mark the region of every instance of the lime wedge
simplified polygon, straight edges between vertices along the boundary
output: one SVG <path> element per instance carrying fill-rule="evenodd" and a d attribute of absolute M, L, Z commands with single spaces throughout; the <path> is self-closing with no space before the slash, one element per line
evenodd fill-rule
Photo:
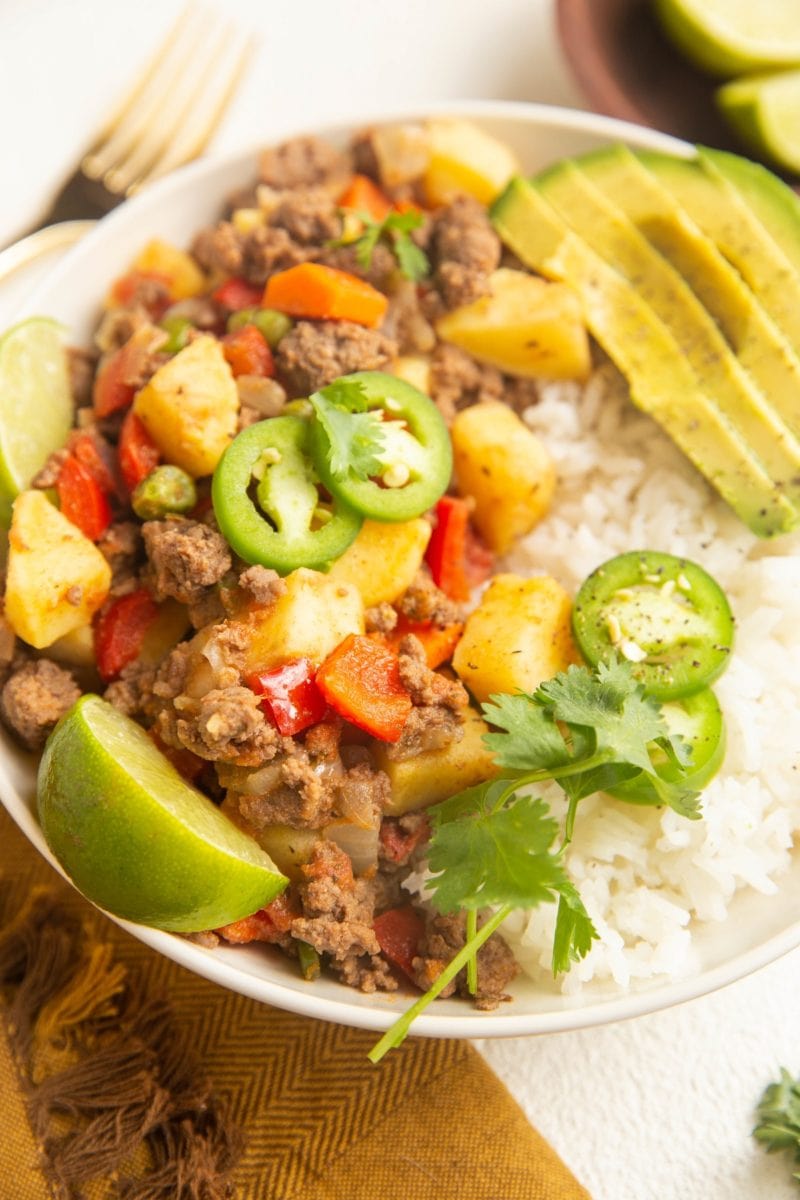
<path fill-rule="evenodd" d="M 716 99 L 720 110 L 745 143 L 761 157 L 780 167 L 800 173 L 800 69 L 752 75 L 730 82 L 717 90 Z"/>
<path fill-rule="evenodd" d="M 11 328 L 0 339 L 0 525 L 9 527 L 11 502 L 21 490 L 25 489 L 52 452 L 63 445 L 73 420 L 73 408 L 63 328 L 52 319 L 33 317 Z"/>
<path fill-rule="evenodd" d="M 700 68 L 719 76 L 728 77 L 753 71 L 791 65 L 800 61 L 800 16 L 796 0 L 771 0 L 767 3 L 759 3 L 755 0 L 655 0 L 656 10 L 666 33 L 679 49 Z"/>
<path fill-rule="evenodd" d="M 116 916 L 167 930 L 190 932 L 217 928 L 264 908 L 288 883 L 256 841 L 237 828 L 210 800 L 181 777 L 141 727 L 97 696 L 85 695 L 64 716 L 48 739 L 38 773 L 38 813 L 47 844 L 77 887 L 87 898 Z"/>

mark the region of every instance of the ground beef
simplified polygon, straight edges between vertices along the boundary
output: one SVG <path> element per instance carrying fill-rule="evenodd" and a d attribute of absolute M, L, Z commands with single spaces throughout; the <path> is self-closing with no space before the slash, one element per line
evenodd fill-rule
<path fill-rule="evenodd" d="M 69 671 L 44 658 L 26 663 L 8 678 L 0 694 L 0 712 L 5 722 L 26 746 L 33 750 L 40 747 L 58 720 L 80 697 L 80 690 Z"/>
<path fill-rule="evenodd" d="M 369 262 L 365 265 L 358 260 L 358 253 L 355 245 L 322 247 L 315 255 L 316 259 L 326 265 L 364 279 L 379 290 L 388 290 L 397 269 L 397 261 L 389 246 L 380 241 L 373 249 Z"/>
<path fill-rule="evenodd" d="M 456 711 L 468 704 L 468 694 L 459 680 L 450 678 L 443 674 L 428 667 L 424 646 L 416 636 L 411 634 L 404 637 L 400 643 L 398 657 L 400 678 L 416 706 L 439 706 Z"/>
<path fill-rule="evenodd" d="M 316 245 L 339 238 L 342 232 L 342 217 L 334 199 L 330 193 L 322 188 L 308 188 L 285 192 L 269 215 L 269 225 L 285 230 L 295 242 L 305 246 Z"/>
<path fill-rule="evenodd" d="M 417 955 L 412 964 L 416 983 L 426 991 L 465 943 L 465 918 L 462 912 L 448 915 L 427 914 L 425 933 Z M 493 933 L 477 953 L 478 987 L 474 999 L 477 1009 L 492 1010 L 502 1001 L 510 999 L 505 990 L 520 970 L 508 945 L 498 933 Z M 469 996 L 465 969 L 440 993 L 443 998 L 458 990 L 461 995 Z"/>
<path fill-rule="evenodd" d="M 430 623 L 442 627 L 465 620 L 462 607 L 450 599 L 436 586 L 427 570 L 420 570 L 409 587 L 401 597 L 397 605 L 399 612 L 411 622 L 420 623 Z"/>
<path fill-rule="evenodd" d="M 123 668 L 118 679 L 108 685 L 104 693 L 104 699 L 129 717 L 145 717 L 151 712 L 153 704 L 153 687 L 156 677 L 156 668 L 134 661 Z"/>
<path fill-rule="evenodd" d="M 158 600 L 172 597 L 186 604 L 197 603 L 202 597 L 205 589 L 219 582 L 232 565 L 231 555 L 225 540 L 218 532 L 199 522 L 187 519 L 148 521 L 141 527 L 151 571 L 151 579 L 154 596 Z"/>
<path fill-rule="evenodd" d="M 413 707 L 405 722 L 400 738 L 386 749 L 387 758 L 394 761 L 406 760 L 426 751 L 443 749 L 447 746 L 462 739 L 464 732 L 461 716 L 456 712 L 440 705 L 422 705 Z"/>
<path fill-rule="evenodd" d="M 445 308 L 452 309 L 471 302 L 488 293 L 488 277 L 499 265 L 501 254 L 501 242 L 491 224 L 485 208 L 474 198 L 460 194 L 434 217 L 429 246 L 434 271 L 433 281 Z"/>
<path fill-rule="evenodd" d="M 238 582 L 240 588 L 244 589 L 257 604 L 266 606 L 273 603 L 286 592 L 286 583 L 275 571 L 259 565 L 255 565 L 247 568 L 240 574 Z"/>
<path fill-rule="evenodd" d="M 56 486 L 63 466 L 69 456 L 69 450 L 64 447 L 51 453 L 44 464 L 31 480 L 31 487 L 46 490 Z"/>
<path fill-rule="evenodd" d="M 267 150 L 262 154 L 259 165 L 259 177 L 262 182 L 279 190 L 306 187 L 312 187 L 340 177 L 344 180 L 349 171 L 349 165 L 346 157 L 334 149 L 330 144 L 312 136 L 295 138 Z"/>
<path fill-rule="evenodd" d="M 243 238 L 230 222 L 222 221 L 215 226 L 202 229 L 194 238 L 191 248 L 191 253 L 202 268 L 210 273 L 216 271 L 230 275 L 240 275 L 243 269 L 244 259 Z"/>
<path fill-rule="evenodd" d="M 337 784 L 346 776 L 338 752 L 338 733 L 332 741 L 324 739 L 305 745 L 293 739 L 284 738 L 281 755 L 277 758 L 260 795 L 239 796 L 239 808 L 248 823 L 256 829 L 273 824 L 283 824 L 301 828 L 320 828 L 333 818 Z"/>
<path fill-rule="evenodd" d="M 386 367 L 396 354 L 396 344 L 380 332 L 346 321 L 313 322 L 301 321 L 280 342 L 275 356 L 278 375 L 289 395 L 295 397 L 306 396 L 331 382 L 340 376 L 359 370 L 380 370 Z"/>
<path fill-rule="evenodd" d="M 93 382 L 96 363 L 96 355 L 89 351 L 73 347 L 69 347 L 67 352 L 70 388 L 74 403 L 78 407 L 91 404 Z"/>
<path fill-rule="evenodd" d="M 239 762 L 243 765 L 259 765 L 268 761 L 274 756 L 280 744 L 280 737 L 274 727 L 267 722 L 257 697 L 248 687 L 233 686 L 212 689 L 193 705 L 185 704 L 180 709 L 185 715 L 178 716 L 173 728 L 179 745 L 190 750 L 199 757 L 211 761 Z"/>
<path fill-rule="evenodd" d="M 374 911 L 374 890 L 370 881 L 354 877 L 348 856 L 332 842 L 322 840 L 316 844 L 310 860 L 302 867 L 304 882 L 299 886 L 304 915 L 292 922 L 291 931 L 293 936 L 309 943 L 320 953 L 330 956 L 330 964 L 348 984 L 367 992 L 396 989 L 397 983 L 388 966 L 380 955 L 380 948 L 372 926 Z"/>
<path fill-rule="evenodd" d="M 368 608 L 365 612 L 365 628 L 367 633 L 373 632 L 388 633 L 392 632 L 397 625 L 398 615 L 396 610 L 388 603 L 384 602 L 379 605 Z"/>
<path fill-rule="evenodd" d="M 243 275 L 252 283 L 258 285 L 264 284 L 271 274 L 288 269 L 305 261 L 311 256 L 311 251 L 293 239 L 285 228 L 269 225 L 257 227 L 245 236 L 242 243 L 243 262 L 241 270 Z"/>
<path fill-rule="evenodd" d="M 479 363 L 464 350 L 441 342 L 434 350 L 431 360 L 431 396 L 449 425 L 459 410 L 475 403 L 504 399 L 505 386 L 501 372 L 495 367 Z"/>
<path fill-rule="evenodd" d="M 17 642 L 14 630 L 4 615 L 0 615 L 0 678 L 10 668 L 14 660 L 17 649 Z"/>
<path fill-rule="evenodd" d="M 193 629 L 200 630 L 211 624 L 215 624 L 223 621 L 227 614 L 219 588 L 214 586 L 202 590 L 198 598 L 188 605 L 188 611 L 189 619 Z"/>

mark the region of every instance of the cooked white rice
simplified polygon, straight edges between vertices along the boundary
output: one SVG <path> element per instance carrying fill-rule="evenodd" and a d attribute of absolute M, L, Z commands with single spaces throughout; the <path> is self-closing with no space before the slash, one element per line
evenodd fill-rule
<path fill-rule="evenodd" d="M 733 894 L 744 887 L 771 894 L 788 863 L 793 836 L 800 828 L 800 802 L 797 795 L 800 755 L 800 535 L 765 541 L 752 535 L 712 491 L 653 422 L 630 405 L 622 379 L 609 364 L 599 368 L 585 388 L 555 383 L 544 388 L 541 402 L 524 414 L 528 424 L 544 441 L 557 463 L 559 482 L 551 514 L 516 548 L 507 565 L 519 574 L 550 573 L 574 593 L 588 574 L 604 560 L 630 549 L 652 549 L 688 557 L 705 567 L 727 592 L 736 620 L 736 644 L 728 669 L 714 686 L 727 721 L 727 753 L 722 769 L 703 794 L 703 820 L 690 822 L 672 811 L 628 805 L 604 796 L 587 797 L 580 805 L 567 865 L 601 937 L 588 956 L 561 979 L 564 992 L 575 993 L 587 982 L 624 988 L 635 980 L 662 974 L 678 976 L 690 968 L 692 933 L 698 922 L 723 920 Z M 555 906 L 546 905 L 532 913 L 515 913 L 502 929 L 525 972 L 543 980 L 549 977 Z M 553 785 L 541 790 L 555 813 L 564 813 L 563 793 Z"/>

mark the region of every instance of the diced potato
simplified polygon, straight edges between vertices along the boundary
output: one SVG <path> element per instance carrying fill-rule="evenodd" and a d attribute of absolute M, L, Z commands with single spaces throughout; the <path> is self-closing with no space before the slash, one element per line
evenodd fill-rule
<path fill-rule="evenodd" d="M 235 380 L 218 341 L 209 335 L 199 337 L 158 369 L 134 400 L 134 409 L 166 460 L 182 468 L 194 477 L 206 476 L 213 472 L 222 454 L 235 434 L 239 401 Z"/>
<path fill-rule="evenodd" d="M 87 625 L 108 594 L 111 580 L 111 571 L 108 563 L 96 546 L 50 502 L 40 490 L 20 492 L 13 504 L 10 533 L 5 604 L 5 615 L 17 635 L 35 648 L 44 648 L 74 630 Z"/>
<path fill-rule="evenodd" d="M 474 499 L 473 522 L 492 550 L 499 555 L 507 552 L 516 539 L 530 531 L 549 509 L 555 488 L 556 474 L 550 455 L 540 441 L 508 406 L 501 402 L 488 402 L 467 408 L 458 413 L 451 427 L 456 482 L 459 492 Z"/>
<path fill-rule="evenodd" d="M 409 355 L 396 357 L 391 364 L 390 373 L 413 386 L 426 395 L 430 395 L 431 375 L 431 368 L 430 359 L 424 355 Z"/>
<path fill-rule="evenodd" d="M 411 521 L 393 524 L 365 521 L 356 539 L 331 568 L 327 579 L 348 583 L 359 590 L 365 607 L 396 600 L 410 585 L 421 565 L 431 533 L 431 526 L 424 519 L 418 518 Z"/>
<path fill-rule="evenodd" d="M 490 294 L 445 314 L 435 324 L 440 338 L 461 348 L 479 360 L 495 366 L 507 373 L 524 377 L 545 377 L 555 379 L 586 379 L 591 369 L 589 339 L 579 296 L 569 285 L 545 280 L 521 271 L 501 267 L 490 275 Z"/>
<path fill-rule="evenodd" d="M 231 223 L 237 232 L 243 234 L 247 234 L 264 225 L 264 213 L 258 208 L 250 208 L 238 208 L 231 214 Z"/>
<path fill-rule="evenodd" d="M 205 288 L 207 282 L 204 274 L 195 261 L 188 253 L 159 239 L 153 239 L 144 248 L 134 262 L 134 269 L 163 275 L 169 279 L 170 298 L 175 302 L 200 294 Z"/>
<path fill-rule="evenodd" d="M 48 647 L 48 658 L 68 666 L 79 668 L 89 668 L 95 665 L 94 636 L 93 625 L 86 624 L 77 627 L 59 638 Z"/>
<path fill-rule="evenodd" d="M 453 657 L 453 666 L 464 684 L 478 701 L 483 702 L 496 693 L 533 692 L 542 681 L 551 678 L 572 663 L 581 662 L 572 638 L 571 625 L 572 600 L 566 590 L 552 577 L 522 578 L 512 574 L 495 576 L 477 608 L 468 616 L 464 632 Z"/>
<path fill-rule="evenodd" d="M 376 765 L 389 776 L 392 792 L 391 801 L 385 810 L 387 814 L 398 815 L 437 803 L 464 789 L 494 777 L 498 772 L 492 756 L 482 741 L 483 735 L 488 732 L 488 727 L 476 710 L 470 706 L 464 710 L 464 735 L 460 742 L 453 742 L 438 750 L 429 750 L 404 760 L 394 760 L 388 757 L 384 746 L 376 751 Z"/>
<path fill-rule="evenodd" d="M 449 202 L 456 194 L 466 192 L 487 206 L 500 193 L 511 177 L 520 172 L 520 165 L 510 148 L 469 121 L 443 118 L 427 122 L 430 156 L 423 178 L 423 188 L 427 204 L 432 207 Z"/>
<path fill-rule="evenodd" d="M 267 825 L 257 830 L 242 817 L 239 807 L 239 800 L 235 793 L 229 792 L 221 806 L 222 811 L 240 828 L 254 838 L 270 857 L 278 870 L 294 882 L 301 882 L 303 878 L 301 868 L 310 858 L 316 843 L 321 837 L 321 831 L 313 829 L 296 829 L 286 825 Z"/>
<path fill-rule="evenodd" d="M 144 665 L 155 666 L 161 663 L 167 655 L 184 636 L 189 628 L 190 624 L 187 607 L 174 600 L 168 599 L 159 606 L 158 614 L 148 627 L 143 637 L 138 659 Z"/>
<path fill-rule="evenodd" d="M 246 673 L 262 671 L 286 661 L 306 657 L 316 665 L 321 664 L 342 640 L 351 634 L 364 634 L 364 605 L 358 589 L 351 583 L 317 572 L 302 568 L 285 577 L 286 591 L 271 605 L 251 613 L 246 619 L 252 630 L 252 638 L 247 652 Z"/>

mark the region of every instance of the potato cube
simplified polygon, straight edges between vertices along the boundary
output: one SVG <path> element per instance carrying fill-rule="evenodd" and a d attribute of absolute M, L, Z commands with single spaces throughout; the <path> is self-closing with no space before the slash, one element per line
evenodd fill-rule
<path fill-rule="evenodd" d="M 571 631 L 572 600 L 566 590 L 553 578 L 544 576 L 525 579 L 512 574 L 497 575 L 482 598 L 480 605 L 468 616 L 464 632 L 453 657 L 453 666 L 464 684 L 478 701 L 483 702 L 495 693 L 533 692 L 541 682 L 551 678 L 570 664 L 580 662 Z"/>
<path fill-rule="evenodd" d="M 134 269 L 145 272 L 151 272 L 166 277 L 169 281 L 170 298 L 173 302 L 192 297 L 202 292 L 206 286 L 206 277 L 195 261 L 188 253 L 159 239 L 152 239 L 144 248 L 134 262 Z"/>
<path fill-rule="evenodd" d="M 35 648 L 42 649 L 82 626 L 87 626 L 107 596 L 112 578 L 109 564 L 95 545 L 38 490 L 20 492 L 13 504 L 10 533 L 5 604 L 5 615 L 17 635 Z"/>
<path fill-rule="evenodd" d="M 459 347 L 478 359 L 513 376 L 586 380 L 591 368 L 589 339 L 579 296 L 569 285 L 545 280 L 522 271 L 500 268 L 490 275 L 490 294 L 445 314 L 436 323 L 436 331 L 442 339 Z"/>
<path fill-rule="evenodd" d="M 427 204 L 432 208 L 447 203 L 457 194 L 466 192 L 487 206 L 500 193 L 511 177 L 520 172 L 519 162 L 509 147 L 471 122 L 461 119 L 443 118 L 430 120 L 427 124 L 429 155 L 428 164 L 423 176 L 423 188 Z"/>
<path fill-rule="evenodd" d="M 245 619 L 251 630 L 252 636 L 246 658 L 246 673 L 255 673 L 294 659 L 306 657 L 319 666 L 349 634 L 364 634 L 364 605 L 359 591 L 352 583 L 331 578 L 324 574 L 302 568 L 285 577 L 286 591 L 268 606 L 251 612 Z"/>
<path fill-rule="evenodd" d="M 390 373 L 413 386 L 426 395 L 430 395 L 431 385 L 431 360 L 427 355 L 403 355 L 394 359 L 390 368 Z"/>
<path fill-rule="evenodd" d="M 459 492 L 474 499 L 473 521 L 492 550 L 498 554 L 506 554 L 516 539 L 530 531 L 549 510 L 556 483 L 555 468 L 548 452 L 540 441 L 508 406 L 501 402 L 488 402 L 467 408 L 458 413 L 451 427 L 455 476 Z"/>
<path fill-rule="evenodd" d="M 418 518 L 411 521 L 393 524 L 365 521 L 356 539 L 331 568 L 327 578 L 353 585 L 360 591 L 365 608 L 385 602 L 392 603 L 408 588 L 421 565 L 431 533 L 431 526 L 424 519 Z"/>
<path fill-rule="evenodd" d="M 203 334 L 158 369 L 134 400 L 134 409 L 166 460 L 182 468 L 192 476 L 201 477 L 212 473 L 225 449 L 235 435 L 239 400 L 235 380 L 218 341 L 210 336 Z"/>
<path fill-rule="evenodd" d="M 492 778 L 498 774 L 493 758 L 483 741 L 483 735 L 490 730 L 475 708 L 468 707 L 463 710 L 464 734 L 460 741 L 451 743 L 440 749 L 426 751 L 404 760 L 394 760 L 388 757 L 384 745 L 376 750 L 376 765 L 389 776 L 392 792 L 391 801 L 385 810 L 387 814 L 396 815 L 426 807 L 444 800 L 462 790 Z"/>

